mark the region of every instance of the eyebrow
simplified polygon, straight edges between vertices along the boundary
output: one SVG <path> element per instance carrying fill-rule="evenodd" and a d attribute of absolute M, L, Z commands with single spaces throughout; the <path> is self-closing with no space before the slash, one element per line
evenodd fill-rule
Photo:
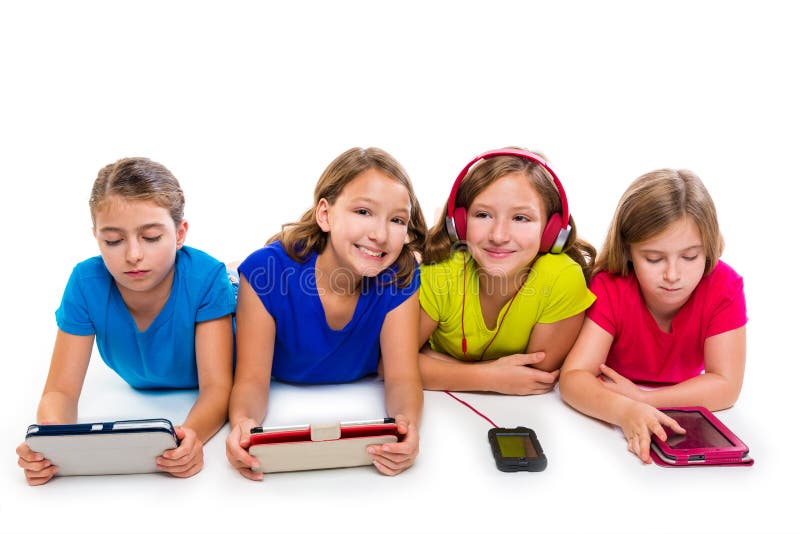
<path fill-rule="evenodd" d="M 364 196 L 354 197 L 349 201 L 356 204 L 361 203 L 367 203 L 373 205 L 377 205 L 381 203 L 372 197 Z M 400 212 L 405 213 L 410 213 L 412 207 L 408 204 L 404 204 L 402 208 L 389 208 L 394 213 Z"/>
<path fill-rule="evenodd" d="M 525 211 L 529 210 L 538 212 L 540 211 L 538 206 L 525 204 L 516 205 L 510 206 L 510 211 Z M 478 209 L 488 209 L 493 208 L 491 205 L 482 203 L 473 203 L 471 208 Z"/>
<path fill-rule="evenodd" d="M 681 253 L 689 251 L 695 249 L 702 249 L 704 245 L 700 244 L 697 244 L 699 245 L 693 245 L 680 250 Z M 656 253 L 660 254 L 664 253 L 664 251 L 655 249 L 643 249 L 639 252 L 644 253 Z"/>
<path fill-rule="evenodd" d="M 152 228 L 156 228 L 161 229 L 166 228 L 166 225 L 159 223 L 149 223 L 136 228 L 137 232 L 145 231 Z M 111 226 L 105 226 L 98 231 L 103 232 L 110 232 L 125 233 L 125 230 L 123 229 Z"/>

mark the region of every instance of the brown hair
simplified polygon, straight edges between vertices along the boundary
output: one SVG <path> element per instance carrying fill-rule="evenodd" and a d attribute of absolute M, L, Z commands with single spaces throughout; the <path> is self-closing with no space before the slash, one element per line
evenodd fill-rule
<path fill-rule="evenodd" d="M 543 166 L 531 160 L 516 156 L 495 156 L 476 163 L 469 171 L 462 181 L 456 193 L 455 207 L 463 207 L 467 209 L 481 192 L 501 177 L 517 172 L 523 172 L 536 192 L 541 196 L 547 217 L 543 224 L 554 214 L 562 212 L 561 199 L 552 177 Z M 453 244 L 446 229 L 445 222 L 447 215 L 446 206 L 435 226 L 430 229 L 423 253 L 423 263 L 430 264 L 442 261 L 449 257 L 455 248 L 463 248 L 463 244 Z M 580 266 L 588 283 L 593 267 L 596 250 L 591 244 L 577 237 L 577 230 L 574 218 L 570 216 L 572 231 L 563 251 Z"/>
<path fill-rule="evenodd" d="M 396 262 L 396 283 L 401 287 L 405 287 L 412 281 L 416 265 L 415 254 L 421 251 L 426 235 L 426 223 L 410 180 L 406 172 L 396 159 L 382 149 L 372 147 L 366 148 L 355 147 L 344 152 L 331 162 L 321 175 L 315 188 L 313 207 L 305 212 L 297 222 L 283 224 L 281 232 L 268 239 L 267 244 L 279 240 L 288 255 L 298 262 L 303 262 L 311 252 L 322 253 L 328 241 L 328 234 L 322 231 L 316 221 L 316 208 L 320 200 L 324 198 L 332 206 L 347 184 L 363 172 L 370 169 L 382 171 L 405 186 L 408 192 L 411 205 L 410 217 L 408 223 L 408 237 Z"/>
<path fill-rule="evenodd" d="M 183 192 L 178 181 L 170 171 L 162 165 L 147 158 L 136 157 L 121 159 L 100 169 L 92 188 L 89 205 L 94 226 L 96 213 L 101 209 L 110 196 L 118 196 L 127 200 L 150 201 L 168 210 L 172 219 L 177 227 L 183 219 L 185 200 Z"/>
<path fill-rule="evenodd" d="M 605 271 L 626 277 L 632 269 L 630 245 L 645 241 L 661 233 L 672 223 L 686 216 L 695 222 L 700 234 L 706 258 L 705 273 L 709 273 L 715 267 L 724 247 L 724 243 L 719 227 L 715 207 L 712 199 L 702 182 L 694 173 L 688 170 L 661 169 L 640 176 L 626 190 L 618 204 L 604 244 L 597 259 L 594 272 Z"/>

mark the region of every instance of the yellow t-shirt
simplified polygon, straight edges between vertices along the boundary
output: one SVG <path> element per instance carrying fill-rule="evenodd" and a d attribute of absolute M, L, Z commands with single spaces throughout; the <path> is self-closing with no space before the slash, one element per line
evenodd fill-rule
<path fill-rule="evenodd" d="M 483 360 L 496 359 L 507 355 L 526 352 L 533 327 L 538 323 L 553 323 L 573 316 L 587 309 L 596 298 L 587 288 L 580 266 L 566 254 L 544 254 L 535 261 L 526 281 L 511 304 L 506 303 L 500 311 L 494 331 L 486 327 L 481 310 L 479 296 L 479 277 L 474 260 L 469 255 L 466 265 L 466 299 L 464 299 L 464 252 L 456 252 L 448 259 L 436 264 L 421 266 L 420 304 L 422 308 L 439 325 L 430 338 L 431 349 L 462 359 L 462 302 L 464 302 L 463 327 L 467 342 L 467 359 L 476 361 L 497 332 L 496 337 L 484 355 Z M 509 309 L 499 331 L 500 320 Z"/>

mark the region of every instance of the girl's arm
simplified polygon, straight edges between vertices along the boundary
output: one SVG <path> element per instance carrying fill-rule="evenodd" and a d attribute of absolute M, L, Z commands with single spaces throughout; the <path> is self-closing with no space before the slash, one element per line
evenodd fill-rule
<path fill-rule="evenodd" d="M 198 323 L 195 328 L 195 341 L 199 388 L 198 397 L 183 424 L 175 430 L 181 442 L 178 448 L 166 452 L 156 460 L 159 468 L 175 476 L 182 477 L 192 476 L 203 467 L 203 444 L 215 434 L 226 420 L 228 403 L 232 384 L 232 366 L 233 336 L 231 315 Z"/>
<path fill-rule="evenodd" d="M 70 334 L 58 329 L 48 376 L 37 412 L 37 423 L 42 424 L 72 424 L 76 422 L 78 401 L 88 366 L 94 341 L 94 335 L 80 336 Z M 57 468 L 39 453 L 35 453 L 23 442 L 16 450 L 18 457 L 18 463 L 24 470 L 29 485 L 39 485 L 46 482 L 55 475 Z"/>
<path fill-rule="evenodd" d="M 674 385 L 652 390 L 643 390 L 606 366 L 602 373 L 610 380 L 604 385 L 609 389 L 614 390 L 655 407 L 684 406 L 701 405 L 713 411 L 729 408 L 734 404 L 741 390 L 744 374 L 746 346 L 745 326 L 707 338 L 704 345 L 705 373 Z"/>
<path fill-rule="evenodd" d="M 470 362 L 458 360 L 450 356 L 436 352 L 425 345 L 439 324 L 424 311 L 420 309 L 419 330 L 419 365 L 423 387 L 430 390 L 475 391 L 493 391 L 509 394 L 528 395 L 552 391 L 559 372 L 549 373 L 531 367 L 546 358 L 544 352 L 512 355 L 493 360 L 481 362 Z"/>
<path fill-rule="evenodd" d="M 385 400 L 388 415 L 396 419 L 399 433 L 403 436 L 400 442 L 371 447 L 367 450 L 374 457 L 374 464 L 379 471 L 387 475 L 395 475 L 410 467 L 418 454 L 419 442 L 418 430 L 423 402 L 422 386 L 419 371 L 417 353 L 419 310 L 418 291 L 386 315 L 380 334 L 380 340 L 385 386 Z"/>
<path fill-rule="evenodd" d="M 229 462 L 245 477 L 255 480 L 263 479 L 263 473 L 254 472 L 250 469 L 259 465 L 256 458 L 248 454 L 245 448 L 249 447 L 250 429 L 260 424 L 266 416 L 276 329 L 274 320 L 264 307 L 258 296 L 243 276 L 239 288 L 236 317 L 237 360 L 229 406 L 229 416 L 231 432 L 226 441 L 226 451 Z"/>
<path fill-rule="evenodd" d="M 612 336 L 590 319 L 586 318 L 577 339 L 562 368 L 559 388 L 563 399 L 574 408 L 583 413 L 621 427 L 628 444 L 628 449 L 635 454 L 644 462 L 650 463 L 649 445 L 651 434 L 655 434 L 664 441 L 667 437 L 662 425 L 668 426 L 677 432 L 683 432 L 682 428 L 673 420 L 652 406 L 635 400 L 606 387 L 600 375 L 600 368 L 605 362 L 613 340 Z"/>
<path fill-rule="evenodd" d="M 532 330 L 527 350 L 528 353 L 544 352 L 545 358 L 534 364 L 534 367 L 543 371 L 552 372 L 560 369 L 567 355 L 574 344 L 578 336 L 584 321 L 584 312 L 580 313 L 553 323 L 537 323 Z"/>

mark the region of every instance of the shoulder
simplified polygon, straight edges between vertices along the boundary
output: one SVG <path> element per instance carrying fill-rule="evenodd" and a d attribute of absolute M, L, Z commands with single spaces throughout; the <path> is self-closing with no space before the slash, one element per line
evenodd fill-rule
<path fill-rule="evenodd" d="M 582 274 L 581 267 L 571 258 L 566 254 L 555 254 L 545 253 L 535 260 L 533 267 L 540 274 L 557 276 L 565 272 L 577 271 Z"/>
<path fill-rule="evenodd" d="M 626 276 L 622 276 L 605 271 L 601 271 L 594 276 L 589 285 L 590 290 L 599 298 L 601 295 L 608 296 L 623 296 L 633 291 L 638 294 L 638 285 L 632 272 Z"/>
<path fill-rule="evenodd" d="M 722 261 L 718 261 L 714 269 L 701 280 L 701 285 L 706 286 L 708 291 L 725 295 L 739 293 L 743 291 L 743 278 L 730 266 Z"/>
<path fill-rule="evenodd" d="M 277 264 L 282 266 L 288 264 L 299 265 L 286 252 L 280 242 L 276 241 L 267 245 L 252 252 L 239 266 L 239 270 L 244 273 L 250 272 L 258 268 L 262 268 L 269 265 Z"/>
<path fill-rule="evenodd" d="M 71 277 L 71 282 L 84 283 L 90 283 L 100 281 L 105 281 L 110 280 L 111 276 L 104 263 L 101 256 L 95 256 L 78 263 L 73 269 Z"/>
<path fill-rule="evenodd" d="M 186 246 L 182 246 L 176 253 L 176 265 L 187 271 L 198 272 L 205 272 L 218 269 L 223 263 L 207 253 L 198 249 Z"/>
<path fill-rule="evenodd" d="M 532 267 L 531 273 L 528 277 L 528 285 L 533 286 L 556 287 L 564 289 L 571 287 L 586 289 L 586 282 L 581 267 L 571 258 L 565 254 L 551 254 L 547 253 L 537 258 Z"/>
<path fill-rule="evenodd" d="M 423 264 L 419 266 L 421 287 L 423 291 L 439 289 L 447 293 L 455 280 L 461 280 L 462 275 L 465 267 L 465 259 L 468 259 L 467 253 L 458 251 L 448 258 L 439 262 L 432 264 Z M 473 262 L 467 260 L 467 269 L 470 269 Z M 437 294 L 442 293 L 437 291 Z"/>

